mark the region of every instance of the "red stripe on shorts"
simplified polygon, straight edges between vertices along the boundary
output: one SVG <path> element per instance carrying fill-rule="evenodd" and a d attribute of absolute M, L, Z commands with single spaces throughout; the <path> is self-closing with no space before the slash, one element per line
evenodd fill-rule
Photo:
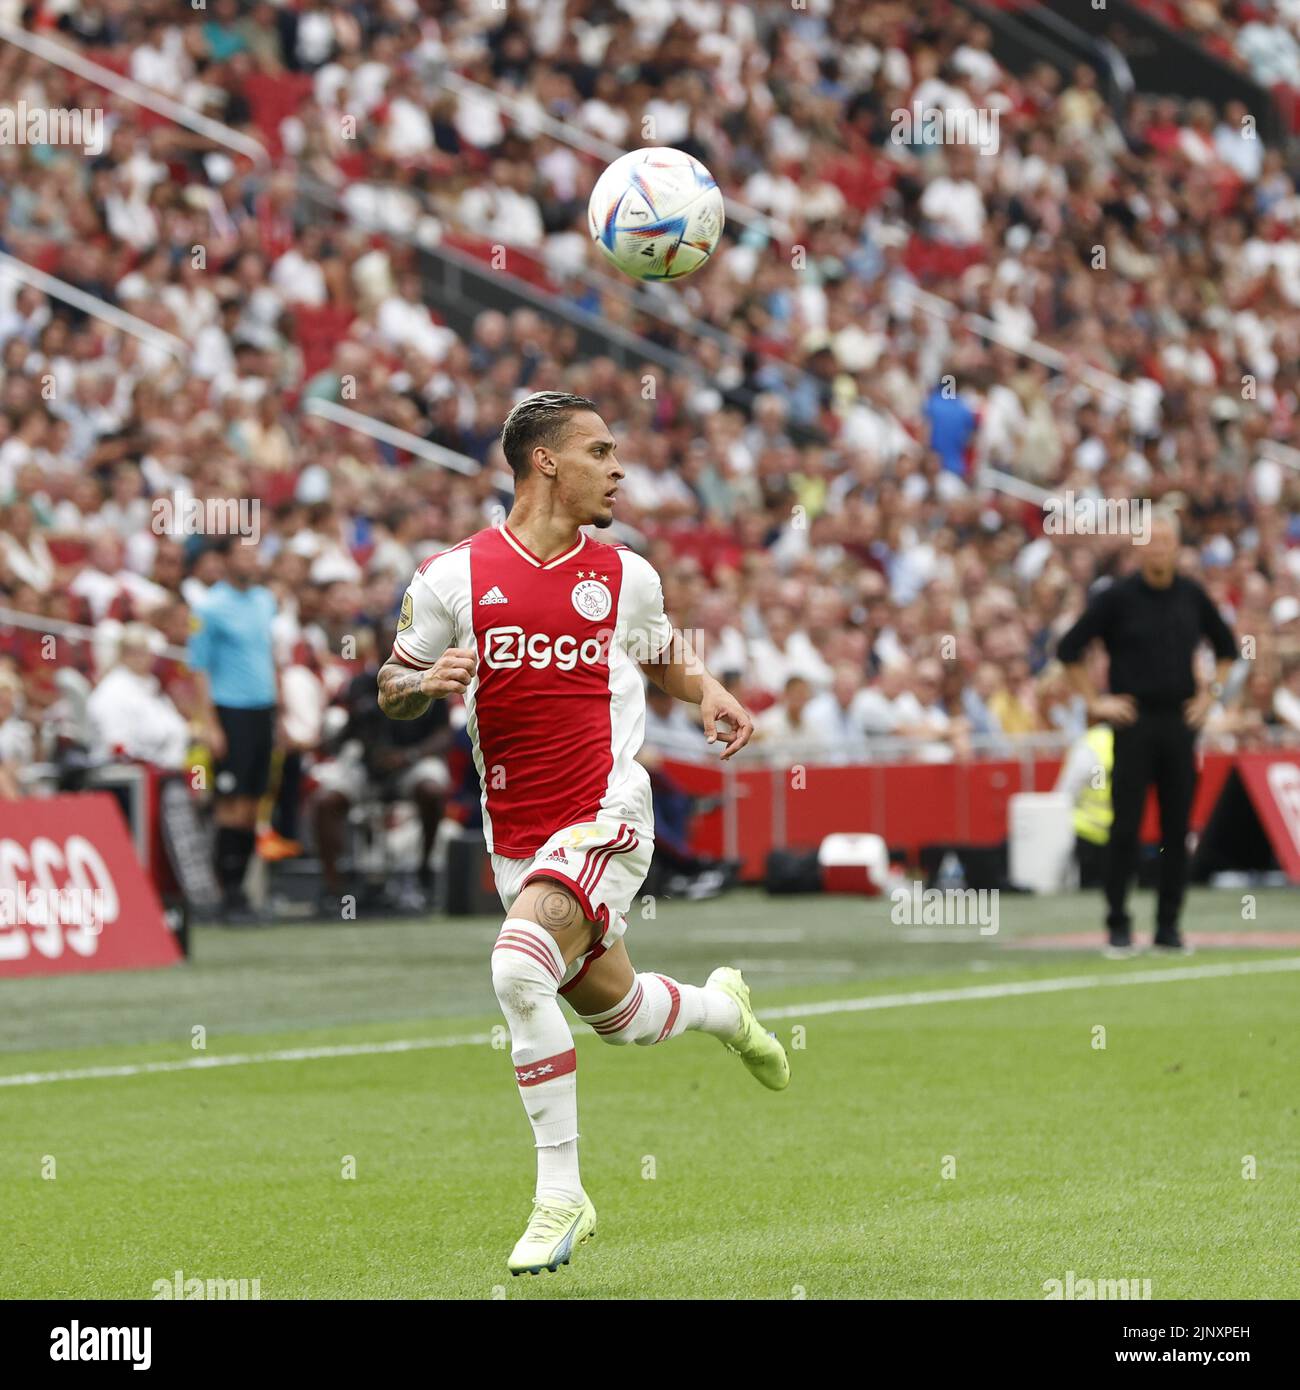
<path fill-rule="evenodd" d="M 586 893 L 590 895 L 609 861 L 614 854 L 627 852 L 636 847 L 637 837 L 625 823 L 621 824 L 614 839 L 588 852 L 583 870 L 577 881 Z"/>

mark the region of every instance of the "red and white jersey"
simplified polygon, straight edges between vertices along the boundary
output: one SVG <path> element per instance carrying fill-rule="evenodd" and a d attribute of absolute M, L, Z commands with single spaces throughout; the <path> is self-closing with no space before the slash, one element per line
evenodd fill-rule
<path fill-rule="evenodd" d="M 649 838 L 654 830 L 648 773 L 635 759 L 644 738 L 645 699 L 639 661 L 659 659 L 673 638 L 658 575 L 648 562 L 623 546 L 604 544 L 582 535 L 568 552 L 543 563 L 505 527 L 486 529 L 422 563 L 405 595 L 392 655 L 415 669 L 428 669 L 448 647 L 471 649 L 478 655 L 476 674 L 466 694 L 467 726 L 481 783 L 485 837 L 489 851 L 510 858 L 530 858 L 555 832 L 599 818 L 627 822 Z"/>

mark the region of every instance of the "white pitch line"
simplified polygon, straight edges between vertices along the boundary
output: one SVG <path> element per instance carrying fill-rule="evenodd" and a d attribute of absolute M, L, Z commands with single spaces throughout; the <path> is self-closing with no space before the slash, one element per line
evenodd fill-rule
<path fill-rule="evenodd" d="M 1130 972 L 1125 974 L 1080 976 L 890 995 L 871 996 L 854 1000 L 823 1001 L 801 1006 L 787 1006 L 762 1010 L 763 1018 L 801 1018 L 810 1015 L 860 1012 L 937 1003 L 960 1002 L 1062 992 L 1071 990 L 1135 984 L 1149 984 L 1243 975 L 1300 971 L 1300 957 L 1255 962 L 1182 967 Z"/>
<path fill-rule="evenodd" d="M 265 1053 L 251 1053 L 124 1065 L 92 1067 L 55 1072 L 0 1075 L 0 1087 L 44 1084 L 48 1082 L 127 1077 L 149 1074 L 198 1070 L 273 1062 L 285 1062 L 389 1054 L 439 1048 L 489 1044 L 492 1040 L 492 1034 L 479 1033 L 439 1038 L 398 1040 L 385 1043 L 341 1045 L 279 1050 Z"/>
<path fill-rule="evenodd" d="M 1248 975 L 1300 971 L 1300 956 L 1265 961 L 1169 968 L 1112 975 L 1090 975 L 865 997 L 859 999 L 822 1001 L 762 1010 L 763 1019 L 805 1018 L 812 1016 L 881 1010 L 941 1003 L 976 1001 L 1124 985 L 1153 984 Z M 51 1072 L 0 1075 L 0 1088 L 46 1084 L 52 1082 L 116 1078 L 278 1062 L 291 1062 L 390 1054 L 464 1046 L 479 1046 L 491 1043 L 493 1036 L 487 1032 L 428 1039 L 408 1039 L 377 1043 L 314 1047 L 112 1066 L 93 1067 Z M 581 1024 L 573 1031 L 584 1034 L 592 1031 Z"/>
<path fill-rule="evenodd" d="M 764 928 L 759 935 L 750 927 L 716 927 L 688 931 L 691 942 L 729 943 L 741 942 L 749 945 L 773 942 L 786 944 L 804 942 L 808 932 L 799 928 L 782 929 Z"/>

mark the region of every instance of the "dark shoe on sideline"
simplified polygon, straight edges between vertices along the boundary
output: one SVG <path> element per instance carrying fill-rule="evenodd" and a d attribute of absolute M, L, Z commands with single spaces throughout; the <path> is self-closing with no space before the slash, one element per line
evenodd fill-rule
<path fill-rule="evenodd" d="M 1126 933 L 1108 932 L 1108 942 L 1102 952 L 1104 958 L 1114 960 L 1133 958 L 1136 953 L 1130 936 Z"/>
<path fill-rule="evenodd" d="M 1158 933 L 1152 943 L 1151 949 L 1155 952 L 1162 954 L 1189 956 L 1193 954 L 1193 948 L 1186 943 L 1179 933 Z"/>

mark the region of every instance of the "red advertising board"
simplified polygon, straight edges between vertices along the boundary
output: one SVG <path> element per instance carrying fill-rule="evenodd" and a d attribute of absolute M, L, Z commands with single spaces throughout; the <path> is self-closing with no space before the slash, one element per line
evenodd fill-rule
<path fill-rule="evenodd" d="M 1242 782 L 1280 866 L 1292 883 L 1300 883 L 1300 755 L 1244 754 L 1235 759 L 1235 771 Z"/>
<path fill-rule="evenodd" d="M 739 858 L 746 881 L 761 880 L 768 851 L 777 846 L 815 848 L 826 835 L 836 832 L 869 832 L 881 835 L 892 850 L 914 862 L 925 845 L 948 843 L 993 846 L 1007 839 L 1009 797 L 1020 791 L 1050 791 L 1059 776 L 1061 757 L 1040 755 L 1021 759 L 987 759 L 939 764 L 855 764 L 804 768 L 797 783 L 787 769 L 664 761 L 664 769 L 682 789 L 697 797 L 735 798 L 732 814 L 721 808 L 695 818 L 691 828 L 691 847 L 701 854 Z M 1201 758 L 1190 826 L 1203 829 L 1234 766 L 1255 756 L 1206 752 Z M 1140 831 L 1144 843 L 1159 842 L 1156 797 L 1150 791 Z"/>
<path fill-rule="evenodd" d="M 158 896 L 136 857 L 117 801 L 109 793 L 89 793 L 23 801 L 0 801 L 0 979 L 32 975 L 152 967 L 176 964 L 183 958 L 178 943 L 164 921 Z"/>

